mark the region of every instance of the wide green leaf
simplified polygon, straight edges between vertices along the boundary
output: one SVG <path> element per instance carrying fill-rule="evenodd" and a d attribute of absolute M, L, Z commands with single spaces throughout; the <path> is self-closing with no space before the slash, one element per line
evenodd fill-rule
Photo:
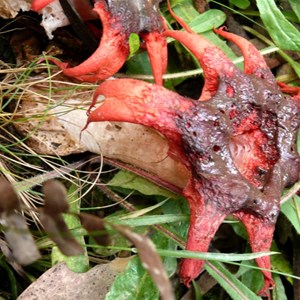
<path fill-rule="evenodd" d="M 176 195 L 166 190 L 139 176 L 133 173 L 126 171 L 119 171 L 113 178 L 113 179 L 108 182 L 108 185 L 118 187 L 135 190 L 145 195 L 158 195 L 168 197 L 176 197 Z"/>
<path fill-rule="evenodd" d="M 135 33 L 132 33 L 129 38 L 129 44 L 130 52 L 129 56 L 128 60 L 129 59 L 139 50 L 140 46 L 140 40 L 139 36 Z"/>
<path fill-rule="evenodd" d="M 226 17 L 225 13 L 219 10 L 215 9 L 211 9 L 202 14 L 200 14 L 194 19 L 190 22 L 188 24 L 190 28 L 194 31 L 198 33 L 202 33 L 211 30 L 220 26 L 225 22 L 226 18 Z"/>
<path fill-rule="evenodd" d="M 250 1 L 248 0 L 230 0 L 230 3 L 238 7 L 238 8 L 245 9 L 250 6 Z"/>
<path fill-rule="evenodd" d="M 193 1 L 191 0 L 174 0 L 176 1 L 172 1 L 171 4 L 172 8 L 176 15 L 180 16 L 187 24 L 199 16 L 199 12 L 198 12 L 193 4 Z"/>
<path fill-rule="evenodd" d="M 206 38 L 223 51 L 229 59 L 233 60 L 237 58 L 237 57 L 233 51 L 227 44 L 227 42 L 212 31 L 208 31 L 202 34 L 202 36 Z M 239 64 L 240 66 L 244 65 L 240 62 L 236 64 Z"/>
<path fill-rule="evenodd" d="M 292 8 L 294 13 L 295 13 L 297 17 L 299 22 L 300 22 L 300 4 L 299 0 L 289 0 L 289 2 Z"/>
<path fill-rule="evenodd" d="M 200 14 L 195 8 L 191 0 L 175 2 L 174 0 L 172 7 L 176 15 L 183 19 L 190 28 L 194 31 L 198 33 L 202 33 L 213 29 L 222 25 L 226 20 L 226 15 L 223 11 L 215 9 L 211 9 L 204 12 Z"/>
<path fill-rule="evenodd" d="M 133 56 L 133 58 L 129 59 L 126 63 L 126 70 L 128 74 L 138 74 L 151 75 L 152 73 L 152 71 L 149 59 L 148 54 L 145 50 L 144 52 L 138 53 Z"/>
<path fill-rule="evenodd" d="M 173 9 L 176 14 L 186 22 L 186 23 L 194 32 L 199 33 L 217 46 L 231 59 L 236 58 L 236 56 L 227 43 L 220 38 L 211 30 L 220 26 L 226 21 L 226 17 L 225 13 L 220 10 L 214 9 L 208 10 L 201 14 L 196 10 L 191 0 L 185 1 L 173 1 Z"/>
<path fill-rule="evenodd" d="M 180 216 L 184 215 L 189 213 L 189 209 L 188 202 L 182 197 L 179 198 L 175 200 L 177 201 L 168 201 L 162 206 L 162 210 L 165 215 L 170 215 L 174 214 Z M 183 240 L 184 242 L 187 238 L 187 236 L 189 225 L 189 219 L 184 221 L 183 220 L 178 223 L 169 222 L 169 223 L 164 225 L 165 229 L 166 228 L 175 235 L 179 239 Z"/>
<path fill-rule="evenodd" d="M 148 300 L 154 300 L 159 298 L 159 294 L 157 289 L 148 273 L 143 267 L 138 257 L 134 257 L 129 263 L 124 273 L 120 274 L 116 279 L 113 284 L 109 293 L 106 295 L 105 300 L 141 300 L 139 299 Z"/>
<path fill-rule="evenodd" d="M 288 257 L 284 257 L 286 256 L 281 253 L 276 254 L 278 255 L 273 255 L 270 257 L 271 259 L 272 270 L 275 271 L 286 274 L 293 274 L 293 272 L 291 264 L 288 259 Z M 279 252 L 278 246 L 276 245 L 275 241 L 272 242 L 271 251 L 274 251 Z M 285 276 L 288 281 L 292 284 L 293 281 L 291 277 L 287 276 Z"/>
<path fill-rule="evenodd" d="M 256 0 L 257 4 L 260 14 L 262 20 L 265 26 L 276 45 L 282 49 L 296 51 L 300 51 L 300 34 L 299 30 L 294 27 L 285 17 L 281 11 L 277 7 L 274 0 Z"/>
<path fill-rule="evenodd" d="M 256 266 L 256 263 L 253 261 L 243 261 L 243 266 L 242 264 L 241 268 L 245 268 L 247 270 L 242 274 L 241 278 L 241 282 L 248 287 L 248 288 L 256 293 L 263 287 L 264 281 L 263 275 L 261 271 L 258 269 L 253 269 L 248 267 L 251 266 Z"/>
<path fill-rule="evenodd" d="M 251 28 L 247 26 L 243 26 L 244 29 L 260 39 L 264 42 L 270 46 L 270 47 L 266 48 L 267 51 L 268 49 L 268 48 L 273 52 L 275 52 L 275 51 L 281 56 L 290 64 L 298 76 L 299 78 L 300 76 L 300 64 L 293 59 L 290 55 L 286 54 L 286 52 L 279 49 L 277 48 L 279 47 L 275 47 L 274 43 L 267 38 L 262 34 L 252 28 Z M 272 52 L 263 53 L 265 51 L 264 50 L 260 52 L 263 54 L 271 53 Z"/>
<path fill-rule="evenodd" d="M 134 257 L 129 263 L 125 271 L 117 277 L 109 292 L 106 296 L 105 300 L 113 300 L 117 299 L 124 300 L 138 300 L 143 299 L 148 300 L 154 300 L 159 299 L 159 294 L 157 289 L 148 273 L 143 267 L 138 257 Z M 164 249 L 168 249 L 173 252 L 177 247 L 175 243 L 160 233 L 158 232 L 153 234 L 152 239 L 156 246 Z M 176 270 L 177 266 L 177 262 L 176 258 L 172 257 L 163 257 L 162 259 L 164 266 L 164 268 L 169 275 L 170 276 L 174 274 Z"/>
<path fill-rule="evenodd" d="M 294 227 L 298 234 L 300 234 L 300 197 L 296 195 L 292 197 L 293 198 L 286 202 L 281 206 L 281 210 L 283 214 L 284 214 Z"/>

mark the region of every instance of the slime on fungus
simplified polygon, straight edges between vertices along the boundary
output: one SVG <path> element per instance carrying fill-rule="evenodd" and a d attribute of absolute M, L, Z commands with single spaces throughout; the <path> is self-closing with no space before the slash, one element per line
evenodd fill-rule
<path fill-rule="evenodd" d="M 280 210 L 280 196 L 283 189 L 299 180 L 300 160 L 296 150 L 296 136 L 299 125 L 299 110 L 295 99 L 282 94 L 271 72 L 257 49 L 245 39 L 220 29 L 215 29 L 218 34 L 232 41 L 240 47 L 244 56 L 245 72 L 239 71 L 221 50 L 199 35 L 189 32 L 166 30 L 164 34 L 177 40 L 189 49 L 199 61 L 204 70 L 205 84 L 199 101 L 183 97 L 160 86 L 132 79 L 121 79 L 104 82 L 97 88 L 91 107 L 95 105 L 98 96 L 102 95 L 106 98 L 101 106 L 89 112 L 87 124 L 100 121 L 118 121 L 136 123 L 154 128 L 165 136 L 169 143 L 169 154 L 184 164 L 192 172 L 189 182 L 182 192 L 190 206 L 190 224 L 186 248 L 188 250 L 206 252 L 215 233 L 226 216 L 231 214 L 243 223 L 249 236 L 249 241 L 253 252 L 269 251 L 278 214 Z M 191 281 L 198 276 L 203 265 L 203 260 L 183 259 L 180 268 L 179 274 L 183 283 L 189 286 Z M 265 295 L 274 285 L 270 271 L 271 266 L 269 256 L 256 259 L 258 266 L 262 268 L 265 284 L 259 294 Z"/>
<path fill-rule="evenodd" d="M 114 0 L 99 0 L 95 2 L 93 11 L 98 15 L 101 20 L 103 28 L 103 32 L 98 49 L 86 60 L 78 66 L 68 68 L 68 63 L 64 63 L 51 59 L 55 64 L 62 68 L 65 75 L 84 81 L 93 82 L 105 79 L 115 74 L 124 64 L 129 54 L 129 44 L 128 40 L 131 33 L 136 33 L 140 35 L 144 42 L 142 45 L 147 49 L 152 70 L 156 84 L 162 85 L 162 75 L 166 72 L 167 64 L 167 47 L 166 38 L 162 35 L 165 25 L 161 16 L 160 16 L 158 7 L 160 0 L 153 0 L 149 1 L 145 0 L 130 0 L 126 1 Z M 55 0 L 33 0 L 31 9 L 38 12 Z M 80 11 L 85 0 L 73 0 L 73 5 L 84 18 L 85 11 Z"/>

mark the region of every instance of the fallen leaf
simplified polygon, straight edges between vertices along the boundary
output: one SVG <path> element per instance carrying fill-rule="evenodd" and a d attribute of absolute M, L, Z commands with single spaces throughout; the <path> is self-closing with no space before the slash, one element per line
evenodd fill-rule
<path fill-rule="evenodd" d="M 18 197 L 18 196 L 10 183 L 6 180 L 0 177 L 0 196 L 1 194 L 0 201 L 0 214 L 6 214 L 6 215 L 11 213 L 15 210 L 19 210 L 20 208 L 20 203 Z"/>
<path fill-rule="evenodd" d="M 71 300 L 75 299 L 88 300 L 93 299 L 104 300 L 106 295 L 118 272 L 114 266 L 114 260 L 110 263 L 106 264 L 100 264 L 94 267 L 86 273 L 77 273 L 70 271 L 64 263 L 59 263 L 47 271 L 28 287 L 18 298 L 18 300 L 25 300 L 29 299 L 42 300 L 47 300 L 58 299 Z"/>
<path fill-rule="evenodd" d="M 25 217 L 20 213 L 20 204 L 18 196 L 10 183 L 4 179 L 0 177 L 0 225 L 2 225 L 2 230 L 10 249 L 14 260 L 21 265 L 28 265 L 40 258 L 40 254 L 37 248 L 34 240 L 30 232 L 26 223 Z"/>
<path fill-rule="evenodd" d="M 30 148 L 38 153 L 45 154 L 63 156 L 75 153 L 86 152 L 86 148 L 80 143 L 78 139 L 73 139 L 65 129 L 63 125 L 57 122 L 57 118 L 48 111 L 49 107 L 49 103 L 39 94 L 37 97 L 35 89 L 25 95 L 20 105 L 18 105 L 17 114 L 21 116 L 20 121 L 14 122 L 14 126 L 20 135 L 26 138 L 26 143 Z M 62 106 L 60 112 L 66 108 Z"/>

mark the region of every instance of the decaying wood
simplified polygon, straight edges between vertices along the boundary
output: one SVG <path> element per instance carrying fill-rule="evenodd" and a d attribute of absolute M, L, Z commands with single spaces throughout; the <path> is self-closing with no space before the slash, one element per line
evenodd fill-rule
<path fill-rule="evenodd" d="M 31 5 L 31 0 L 1 0 L 0 3 L 0 17 L 6 19 L 14 18 L 19 12 L 20 11 L 27 11 L 30 9 Z"/>
<path fill-rule="evenodd" d="M 42 20 L 41 24 L 44 28 L 49 38 L 53 38 L 52 32 L 59 27 L 65 26 L 69 24 L 69 22 L 62 9 L 59 1 L 55 1 L 49 5 L 41 11 L 42 16 Z M 29 11 L 31 8 L 31 0 L 0 0 L 0 17 L 6 19 L 10 19 L 15 18 L 20 11 Z"/>

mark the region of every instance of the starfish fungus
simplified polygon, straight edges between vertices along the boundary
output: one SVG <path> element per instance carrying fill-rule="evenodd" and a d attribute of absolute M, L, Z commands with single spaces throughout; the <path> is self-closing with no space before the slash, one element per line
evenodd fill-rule
<path fill-rule="evenodd" d="M 186 98 L 161 86 L 131 79 L 118 79 L 102 83 L 95 92 L 92 107 L 99 95 L 104 95 L 105 100 L 101 106 L 89 112 L 87 126 L 90 122 L 109 121 L 128 122 L 140 124 L 151 127 L 163 134 L 169 142 L 169 153 L 173 158 L 181 161 L 191 172 L 189 182 L 182 192 L 190 206 L 190 224 L 186 248 L 189 250 L 206 252 L 213 237 L 225 217 L 231 214 L 243 223 L 247 231 L 253 252 L 269 251 L 278 214 L 280 210 L 280 197 L 282 190 L 299 180 L 300 161 L 296 148 L 296 134 L 299 127 L 299 109 L 295 99 L 283 94 L 277 85 L 275 79 L 258 50 L 253 45 L 243 38 L 218 28 L 216 33 L 233 42 L 241 49 L 244 57 L 244 72 L 238 69 L 221 50 L 204 38 L 192 32 L 166 30 L 163 35 L 176 39 L 189 49 L 199 61 L 204 71 L 205 82 L 201 97 L 197 100 Z M 183 259 L 179 273 L 182 282 L 189 287 L 191 281 L 198 276 L 203 265 L 203 260 Z M 266 294 L 268 289 L 274 286 L 270 270 L 271 266 L 269 255 L 255 259 L 261 268 L 266 282 L 260 294 Z"/>
<path fill-rule="evenodd" d="M 164 24 L 158 9 L 159 0 L 141 0 L 137 1 L 133 0 L 122 1 L 116 0 L 98 0 L 94 6 L 94 12 L 100 17 L 103 28 L 103 32 L 98 49 L 84 62 L 77 66 L 69 68 L 67 63 L 62 63 L 56 60 L 51 60 L 56 64 L 63 69 L 65 75 L 84 81 L 94 82 L 99 80 L 103 80 L 115 74 L 124 64 L 129 54 L 129 45 L 128 40 L 131 33 L 136 33 L 140 35 L 144 41 L 145 47 L 148 52 L 149 58 L 153 72 L 156 84 L 162 85 L 162 75 L 166 72 L 167 64 L 167 47 L 166 38 L 161 34 L 164 30 Z M 32 3 L 32 10 L 39 11 L 55 0 L 34 0 Z M 85 1 L 73 0 L 74 7 L 78 8 L 79 14 L 83 15 L 82 6 Z"/>

